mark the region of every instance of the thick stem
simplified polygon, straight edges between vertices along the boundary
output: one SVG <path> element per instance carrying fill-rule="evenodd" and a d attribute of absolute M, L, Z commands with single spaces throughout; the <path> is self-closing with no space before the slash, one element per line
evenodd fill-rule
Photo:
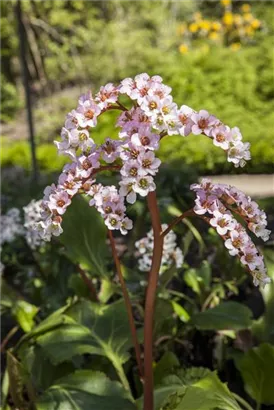
<path fill-rule="evenodd" d="M 117 272 L 121 286 L 122 291 L 127 311 L 129 322 L 133 343 L 135 349 L 136 359 L 141 380 L 143 379 L 143 368 L 141 358 L 141 351 L 140 346 L 138 340 L 134 319 L 131 303 L 127 289 L 126 284 L 124 280 L 119 259 L 116 251 L 115 242 L 111 230 L 108 230 L 108 234 L 110 241 L 112 252 L 113 258 L 115 262 Z"/>
<path fill-rule="evenodd" d="M 149 193 L 147 198 L 148 206 L 151 217 L 154 239 L 154 245 L 151 269 L 149 274 L 147 291 L 146 294 L 145 311 L 144 332 L 144 371 L 145 375 L 144 392 L 144 410 L 153 410 L 154 406 L 153 389 L 153 327 L 155 303 L 158 279 L 162 256 L 163 246 L 163 240 L 164 238 L 161 234 L 161 224 L 156 195 L 155 191 Z"/>

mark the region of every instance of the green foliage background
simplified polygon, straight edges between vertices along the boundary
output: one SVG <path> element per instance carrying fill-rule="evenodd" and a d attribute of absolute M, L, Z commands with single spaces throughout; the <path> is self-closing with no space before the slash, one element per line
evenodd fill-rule
<path fill-rule="evenodd" d="M 251 142 L 252 161 L 244 171 L 250 173 L 273 173 L 274 142 L 273 85 L 273 28 L 274 14 L 271 2 L 252 2 L 252 13 L 265 22 L 266 30 L 258 34 L 253 43 L 236 52 L 209 43 L 209 47 L 197 47 L 182 56 L 177 49 L 180 41 L 176 33 L 177 24 L 189 18 L 199 7 L 205 15 L 221 15 L 221 6 L 219 2 L 197 2 L 189 0 L 184 2 L 160 1 L 116 1 L 102 2 L 46 0 L 42 2 L 22 1 L 26 30 L 29 42 L 29 67 L 33 88 L 39 99 L 34 102 L 36 131 L 38 144 L 38 159 L 41 169 L 49 171 L 56 170 L 63 165 L 52 148 L 51 141 L 57 137 L 63 123 L 66 112 L 77 105 L 75 94 L 63 96 L 60 91 L 68 87 L 77 87 L 76 96 L 90 87 L 95 92 L 100 85 L 145 71 L 151 74 L 160 74 L 173 89 L 174 98 L 178 105 L 185 104 L 197 110 L 204 108 L 213 113 L 230 126 L 239 126 L 246 140 Z M 2 120 L 18 121 L 16 112 L 22 103 L 22 91 L 19 85 L 18 42 L 14 12 L 14 2 L 1 2 L 2 16 L 1 34 L 2 38 Z M 173 136 L 162 141 L 161 158 L 177 162 L 178 167 L 183 163 L 194 165 L 199 173 L 209 174 L 231 172 L 232 168 L 226 161 L 224 153 L 203 137 L 191 136 L 185 139 Z M 20 165 L 26 168 L 30 166 L 27 142 L 13 142 L 14 135 L 4 135 L 2 165 Z M 113 133 L 113 121 L 107 118 L 103 120 L 95 134 L 98 141 Z M 236 11 L 241 2 L 235 2 L 233 7 Z M 35 54 L 36 67 L 30 52 Z"/>

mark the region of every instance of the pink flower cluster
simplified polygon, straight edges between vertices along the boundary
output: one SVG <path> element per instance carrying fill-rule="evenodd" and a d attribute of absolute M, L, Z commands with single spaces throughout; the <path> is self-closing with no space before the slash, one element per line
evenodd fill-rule
<path fill-rule="evenodd" d="M 177 268 L 180 268 L 183 264 L 184 257 L 181 249 L 177 246 L 176 242 L 177 238 L 176 234 L 171 230 L 164 238 L 163 253 L 161 263 L 160 274 L 161 274 L 174 263 Z M 152 258 L 154 243 L 153 232 L 151 229 L 147 234 L 147 236 L 139 240 L 135 243 L 135 247 L 136 247 L 140 256 L 138 260 L 138 266 L 140 271 L 149 272 L 151 267 L 152 262 Z M 162 232 L 169 226 L 167 224 L 162 224 Z"/>
<path fill-rule="evenodd" d="M 195 191 L 196 197 L 194 210 L 196 214 L 204 217 L 225 241 L 225 245 L 231 255 L 238 255 L 242 264 L 247 266 L 253 277 L 254 283 L 257 286 L 260 282 L 263 286 L 271 280 L 266 274 L 266 270 L 262 256 L 252 241 L 245 228 L 235 219 L 234 214 L 239 215 L 245 222 L 249 230 L 258 237 L 266 241 L 269 239 L 270 231 L 266 229 L 267 222 L 265 212 L 259 208 L 258 204 L 245 195 L 243 192 L 234 187 L 224 184 L 213 184 L 209 179 L 203 179 L 200 184 L 195 184 L 191 186 L 191 190 Z"/>
<path fill-rule="evenodd" d="M 159 132 L 171 135 L 177 135 L 188 136 L 191 132 L 195 135 L 203 134 L 212 139 L 214 145 L 219 147 L 226 151 L 228 161 L 233 163 L 237 167 L 243 167 L 250 158 L 250 143 L 243 143 L 241 134 L 239 128 L 235 127 L 231 129 L 229 126 L 225 125 L 218 119 L 204 110 L 197 112 L 185 105 L 178 108 L 170 94 L 172 89 L 162 83 L 162 78 L 158 76 L 149 77 L 147 74 L 139 74 L 134 79 L 128 78 L 121 82 L 120 93 L 126 93 L 132 100 L 136 100 L 141 110 L 148 120 L 152 127 Z"/>
<path fill-rule="evenodd" d="M 156 189 L 154 178 L 158 171 L 161 161 L 154 155 L 163 136 L 176 134 L 185 136 L 191 134 L 203 134 L 213 139 L 214 143 L 228 152 L 228 161 L 232 161 L 237 166 L 243 166 L 246 160 L 250 158 L 249 145 L 241 142 L 242 137 L 238 128 L 230 129 L 204 110 L 196 112 L 184 105 L 178 109 L 171 96 L 171 88 L 163 84 L 161 76 L 150 76 L 146 74 L 139 74 L 134 79 L 126 78 L 117 86 L 110 83 L 100 89 L 98 93 L 94 96 L 89 92 L 79 98 L 78 106 L 68 114 L 61 132 L 61 141 L 54 141 L 60 154 L 68 155 L 73 162 L 65 166 L 59 178 L 57 186 L 53 184 L 44 191 L 45 195 L 41 207 L 41 221 L 36 224 L 36 228 L 44 240 L 50 240 L 52 235 L 57 236 L 62 233 L 61 221 L 63 215 L 70 204 L 73 196 L 80 192 L 92 198 L 89 202 L 91 206 L 95 206 L 103 217 L 108 228 L 120 230 L 122 234 L 126 234 L 127 230 L 132 228 L 132 223 L 126 216 L 125 202 L 132 204 L 136 201 L 137 194 L 144 197 Z M 106 138 L 104 143 L 100 145 L 96 144 L 91 136 L 91 131 L 97 125 L 98 117 L 107 111 L 113 109 L 122 111 L 117 120 L 117 125 L 120 129 L 117 140 Z M 110 169 L 119 169 L 121 178 L 118 189 L 112 186 L 104 187 L 96 182 L 94 175 L 105 168 Z M 120 95 L 128 96 L 133 103 L 131 108 L 124 107 L 118 99 Z"/>

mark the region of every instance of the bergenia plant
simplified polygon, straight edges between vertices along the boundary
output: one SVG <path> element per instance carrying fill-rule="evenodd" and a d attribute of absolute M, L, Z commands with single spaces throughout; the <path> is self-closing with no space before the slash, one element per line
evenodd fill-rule
<path fill-rule="evenodd" d="M 250 143 L 244 143 L 239 128 L 231 128 L 213 115 L 204 110 L 196 111 L 185 105 L 178 107 L 171 95 L 171 88 L 164 84 L 160 76 L 150 76 L 144 73 L 133 78 L 126 78 L 117 86 L 110 83 L 100 88 L 99 92 L 94 96 L 90 92 L 80 97 L 77 108 L 71 111 L 67 116 L 61 134 L 61 141 L 55 142 L 60 154 L 68 156 L 69 161 L 64 167 L 56 185 L 52 184 L 45 189 L 43 200 L 40 205 L 41 217 L 39 223 L 35 217 L 34 227 L 45 241 L 49 241 L 53 237 L 62 234 L 62 219 L 74 196 L 80 193 L 88 197 L 90 206 L 95 208 L 101 215 L 107 227 L 114 260 L 121 284 L 129 319 L 140 377 L 144 386 L 144 410 L 153 410 L 153 332 L 154 310 L 158 278 L 162 268 L 175 262 L 177 266 L 182 266 L 183 256 L 175 241 L 171 231 L 183 218 L 194 216 L 201 218 L 218 232 L 231 256 L 236 255 L 251 274 L 255 285 L 264 285 L 271 280 L 266 273 L 263 257 L 249 236 L 248 231 L 265 241 L 270 237 L 265 214 L 254 201 L 236 188 L 223 184 L 213 184 L 209 179 L 204 179 L 198 184 L 191 185 L 190 189 L 195 192 L 196 198 L 193 208 L 183 211 L 181 215 L 168 225 L 162 223 L 157 202 L 155 177 L 162 162 L 156 155 L 162 139 L 176 134 L 184 137 L 201 134 L 211 139 L 214 145 L 223 149 L 227 156 L 227 160 L 237 167 L 243 167 L 250 158 Z M 133 222 L 127 215 L 127 204 L 133 204 L 139 195 L 146 198 L 152 225 L 152 230 L 147 237 L 138 241 L 136 245 L 140 253 L 139 268 L 148 272 L 145 307 L 144 340 L 143 361 L 137 337 L 131 304 L 121 270 L 112 231 L 116 230 L 125 236 L 133 227 Z M 97 144 L 92 137 L 92 131 L 96 126 L 99 117 L 111 110 L 117 110 L 118 139 L 107 138 L 103 144 Z M 96 181 L 97 174 L 106 170 L 120 173 L 120 181 L 118 186 L 105 186 Z"/>

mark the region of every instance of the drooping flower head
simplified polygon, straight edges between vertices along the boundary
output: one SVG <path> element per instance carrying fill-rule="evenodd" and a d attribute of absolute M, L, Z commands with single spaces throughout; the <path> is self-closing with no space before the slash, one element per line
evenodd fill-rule
<path fill-rule="evenodd" d="M 89 204 L 96 207 L 102 216 L 108 229 L 120 230 L 123 235 L 132 227 L 132 223 L 126 215 L 126 203 L 134 203 L 139 195 L 143 198 L 156 189 L 155 180 L 161 161 L 155 156 L 162 137 L 176 134 L 186 136 L 193 132 L 195 139 L 200 133 L 211 139 L 214 144 L 227 152 L 228 160 L 236 166 L 243 166 L 250 157 L 248 143 L 243 143 L 241 133 L 237 127 L 230 128 L 205 110 L 196 111 L 186 105 L 178 108 L 171 95 L 171 88 L 164 84 L 162 78 L 157 75 L 153 76 L 143 73 L 131 78 L 126 78 L 117 86 L 111 83 L 101 87 L 98 93 L 93 97 L 92 93 L 88 92 L 79 98 L 77 107 L 67 115 L 61 134 L 61 141 L 55 141 L 59 154 L 67 155 L 72 162 L 64 167 L 56 185 L 47 188 L 41 204 L 41 219 L 35 222 L 37 229 L 45 240 L 50 240 L 52 235 L 57 236 L 62 232 L 61 224 L 63 216 L 75 195 L 80 192 L 89 197 Z M 118 128 L 117 139 L 106 138 L 104 144 L 97 144 L 92 135 L 92 131 L 102 116 L 111 109 L 120 110 L 116 124 Z M 120 180 L 117 187 L 104 187 L 96 181 L 97 174 L 104 169 L 120 171 Z M 204 212 L 205 206 L 211 207 L 212 198 L 208 196 L 198 198 L 195 209 Z M 126 108 L 118 99 L 127 97 L 132 105 Z M 264 234 L 258 223 L 250 221 L 257 233 Z M 107 196 L 105 188 L 112 194 Z"/>
<path fill-rule="evenodd" d="M 270 231 L 266 229 L 267 223 L 265 212 L 259 208 L 258 204 L 245 195 L 243 192 L 234 187 L 224 184 L 213 184 L 209 179 L 203 179 L 200 184 L 195 184 L 190 187 L 195 192 L 196 196 L 194 212 L 209 222 L 210 225 L 215 228 L 218 234 L 222 237 L 230 255 L 237 255 L 240 259 L 241 263 L 247 267 L 253 277 L 253 281 L 255 285 L 261 284 L 264 285 L 270 282 L 270 278 L 266 274 L 266 270 L 262 256 L 252 241 L 245 228 L 235 217 L 234 214 L 240 216 L 247 227 L 254 235 L 266 241 L 269 239 Z"/>

